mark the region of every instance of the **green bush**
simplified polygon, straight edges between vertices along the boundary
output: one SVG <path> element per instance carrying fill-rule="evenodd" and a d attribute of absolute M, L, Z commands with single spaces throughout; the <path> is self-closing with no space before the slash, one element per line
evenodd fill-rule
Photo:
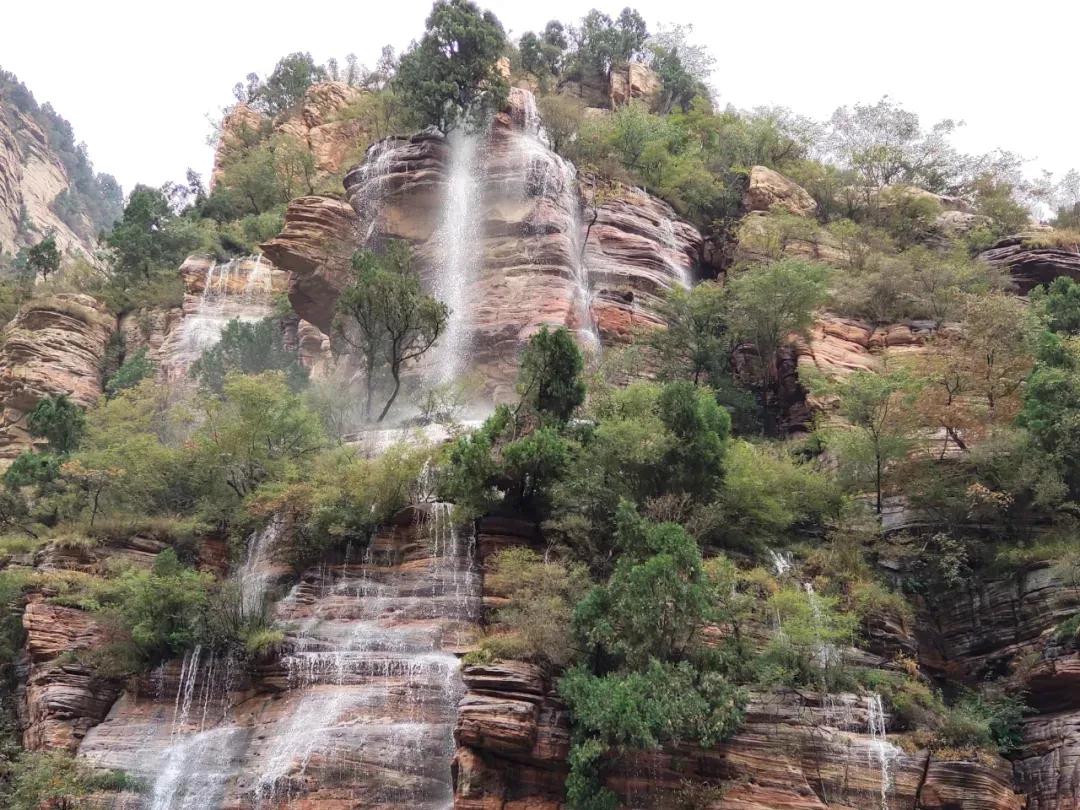
<path fill-rule="evenodd" d="M 132 355 L 127 357 L 117 370 L 106 382 L 104 387 L 107 394 L 111 396 L 119 392 L 133 387 L 143 380 L 152 376 L 154 372 L 154 366 L 148 355 L 148 347 L 142 347 Z"/>
<path fill-rule="evenodd" d="M 510 603 L 496 613 L 496 631 L 508 634 L 486 637 L 483 647 L 497 657 L 521 658 L 546 662 L 557 667 L 565 666 L 574 658 L 575 649 L 571 626 L 574 607 L 590 585 L 586 569 L 579 564 L 547 560 L 528 548 L 510 548 L 500 552 L 490 564 L 485 576 L 485 587 L 508 598 Z"/>

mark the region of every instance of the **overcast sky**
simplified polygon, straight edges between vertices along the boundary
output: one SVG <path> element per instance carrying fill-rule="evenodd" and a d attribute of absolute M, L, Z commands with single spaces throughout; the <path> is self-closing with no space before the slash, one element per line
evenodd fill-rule
<path fill-rule="evenodd" d="M 1004 147 L 1031 159 L 1030 172 L 1045 168 L 1059 174 L 1080 164 L 1080 105 L 1076 98 L 1080 2 L 1016 2 L 789 0 L 639 0 L 634 4 L 652 27 L 659 23 L 693 23 L 696 39 L 710 47 L 718 62 L 713 82 L 721 103 L 744 107 L 778 104 L 818 118 L 827 117 L 836 106 L 890 96 L 921 115 L 925 124 L 947 117 L 966 121 L 954 143 L 969 152 Z M 0 66 L 17 74 L 41 102 L 50 101 L 87 144 L 96 168 L 115 174 L 127 192 L 135 182 L 156 184 L 182 178 L 188 166 L 205 174 L 210 167 L 209 123 L 231 99 L 231 87 L 249 72 L 268 73 L 281 55 L 298 50 L 309 50 L 318 62 L 356 52 L 362 63 L 372 64 L 385 43 L 399 50 L 421 33 L 431 0 L 288 1 L 188 0 L 177 4 L 109 0 L 42 0 L 3 4 Z M 584 0 L 492 0 L 480 4 L 493 10 L 514 37 L 553 18 L 576 21 L 594 4 Z M 625 4 L 595 4 L 614 16 Z"/>

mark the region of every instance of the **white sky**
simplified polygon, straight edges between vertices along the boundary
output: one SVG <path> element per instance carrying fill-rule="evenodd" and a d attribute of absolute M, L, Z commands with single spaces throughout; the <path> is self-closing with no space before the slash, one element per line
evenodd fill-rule
<path fill-rule="evenodd" d="M 886 94 L 920 114 L 925 125 L 949 116 L 967 123 L 953 141 L 965 151 L 985 151 L 999 146 L 1029 157 L 1031 173 L 1044 168 L 1059 174 L 1080 164 L 1080 108 L 1076 96 L 1079 2 L 1034 0 L 1024 2 L 937 0 L 769 0 L 638 0 L 634 4 L 653 28 L 658 23 L 693 23 L 697 40 L 709 46 L 718 61 L 713 83 L 721 101 L 741 108 L 778 103 L 815 118 L 826 118 L 838 105 L 874 101 Z M 355 52 L 362 63 L 373 64 L 383 43 L 399 50 L 421 34 L 431 0 L 280 1 L 194 0 L 172 3 L 119 0 L 10 0 L 0 10 L 0 66 L 17 74 L 41 102 L 50 101 L 73 125 L 98 170 L 115 174 L 127 192 L 136 181 L 154 184 L 181 179 L 189 165 L 206 175 L 211 161 L 208 119 L 231 101 L 231 87 L 252 70 L 266 76 L 280 56 L 296 50 L 309 50 L 318 62 Z M 594 3 L 588 0 L 480 1 L 494 11 L 513 36 L 540 27 L 550 18 L 576 22 Z M 596 0 L 595 5 L 614 16 L 627 3 Z"/>

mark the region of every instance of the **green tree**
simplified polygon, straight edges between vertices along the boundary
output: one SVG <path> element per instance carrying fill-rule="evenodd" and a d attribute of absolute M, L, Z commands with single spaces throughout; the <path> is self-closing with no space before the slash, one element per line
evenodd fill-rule
<path fill-rule="evenodd" d="M 309 52 L 296 52 L 286 56 L 279 60 L 270 76 L 263 82 L 257 85 L 249 102 L 273 116 L 294 107 L 299 103 L 310 86 L 327 78 L 325 69 L 316 65 Z"/>
<path fill-rule="evenodd" d="M 1049 286 L 1041 286 L 1032 291 L 1030 298 L 1032 302 L 1038 309 L 1050 330 L 1071 335 L 1080 334 L 1080 285 L 1067 276 L 1059 276 L 1053 280 Z"/>
<path fill-rule="evenodd" d="M 117 370 L 105 383 L 105 392 L 112 397 L 120 391 L 133 387 L 145 379 L 153 375 L 155 366 L 148 356 L 148 349 L 144 346 L 130 356 L 126 358 Z"/>
<path fill-rule="evenodd" d="M 391 377 L 392 388 L 377 418 L 381 423 L 394 403 L 401 388 L 401 370 L 409 363 L 423 356 L 435 343 L 446 327 L 450 312 L 446 305 L 423 293 L 418 279 L 411 266 L 411 252 L 406 242 L 390 242 L 382 256 L 366 250 L 358 251 L 352 259 L 353 275 L 351 283 L 339 294 L 333 330 L 347 345 L 356 351 L 365 368 L 365 414 L 370 419 L 374 395 L 387 374 Z"/>
<path fill-rule="evenodd" d="M 814 311 L 826 301 L 828 272 L 823 266 L 797 259 L 784 259 L 767 265 L 754 266 L 733 275 L 727 286 L 730 304 L 730 328 L 736 341 L 743 342 L 753 347 L 751 359 L 756 371 L 756 383 L 759 387 L 764 422 L 767 429 L 776 429 L 770 422 L 770 393 L 778 382 L 777 352 L 795 335 L 804 332 L 812 323 Z"/>
<path fill-rule="evenodd" d="M 35 276 L 40 275 L 44 281 L 50 275 L 57 272 L 60 266 L 61 256 L 56 244 L 55 236 L 50 234 L 28 250 L 26 258 L 27 269 Z"/>
<path fill-rule="evenodd" d="M 410 111 L 419 126 L 435 125 L 445 132 L 468 119 L 483 121 L 488 111 L 500 109 L 505 103 L 509 87 L 496 64 L 506 48 L 506 37 L 501 24 L 491 11 L 482 11 L 470 0 L 437 0 L 426 22 L 425 32 L 421 40 L 402 56 L 393 84 L 406 110 Z"/>
<path fill-rule="evenodd" d="M 199 243 L 198 237 L 189 230 L 182 227 L 163 192 L 143 185 L 138 185 L 130 194 L 122 216 L 105 240 L 114 253 L 114 270 L 120 276 L 119 283 L 130 284 L 149 280 L 156 272 L 165 271 L 173 272 L 183 260 Z"/>
<path fill-rule="evenodd" d="M 519 375 L 518 392 L 522 402 L 533 409 L 544 419 L 552 419 L 564 423 L 585 400 L 585 385 L 581 377 L 584 364 L 581 352 L 569 331 L 563 327 L 551 331 L 544 325 L 529 341 L 522 355 Z"/>
<path fill-rule="evenodd" d="M 85 414 L 83 409 L 71 402 L 66 394 L 43 397 L 27 416 L 27 425 L 32 436 L 44 438 L 48 441 L 50 450 L 58 454 L 67 454 L 74 450 L 82 438 L 85 427 Z"/>
<path fill-rule="evenodd" d="M 551 148 L 560 155 L 564 155 L 578 134 L 585 116 L 585 104 L 578 98 L 565 93 L 541 96 L 537 103 Z"/>
<path fill-rule="evenodd" d="M 855 371 L 822 388 L 820 393 L 837 397 L 839 410 L 847 424 L 841 427 L 823 427 L 822 432 L 826 445 L 837 454 L 844 472 L 850 480 L 860 483 L 868 481 L 874 492 L 876 512 L 882 513 L 885 478 L 889 465 L 905 457 L 912 444 L 913 426 L 910 418 L 914 396 L 913 381 L 903 372 L 879 373 L 868 371 Z"/>
<path fill-rule="evenodd" d="M 579 69 L 604 77 L 609 76 L 612 69 L 642 55 L 648 35 L 647 27 L 641 15 L 634 9 L 624 8 L 616 20 L 594 9 L 583 18 L 576 34 L 577 45 L 576 58 Z"/>
<path fill-rule="evenodd" d="M 317 415 L 309 409 L 298 395 L 291 392 L 282 372 L 266 372 L 256 376 L 228 375 L 221 396 L 204 399 L 206 421 L 194 438 L 194 468 L 207 479 L 204 485 L 209 498 L 216 498 L 214 488 L 221 484 L 238 499 L 248 497 L 261 483 L 280 481 L 298 470 L 326 441 Z"/>
<path fill-rule="evenodd" d="M 218 343 L 206 350 L 201 357 L 192 364 L 190 373 L 205 391 L 220 393 L 228 376 L 233 373 L 246 374 L 257 374 L 267 371 L 282 371 L 291 390 L 297 391 L 305 387 L 308 381 L 308 372 L 299 361 L 295 352 L 288 351 L 285 347 L 280 323 L 273 317 L 254 322 L 246 322 L 235 319 L 227 324 Z"/>
<path fill-rule="evenodd" d="M 613 807 L 615 798 L 602 787 L 600 753 L 611 748 L 628 750 L 657 747 L 669 742 L 685 740 L 709 747 L 733 731 L 741 721 L 744 696 L 729 678 L 739 664 L 735 644 L 712 650 L 702 643 L 702 632 L 708 623 L 734 621 L 732 568 L 718 564 L 704 566 L 697 544 L 676 524 L 646 522 L 625 502 L 618 510 L 617 541 L 620 553 L 609 581 L 594 587 L 576 608 L 573 629 L 586 658 L 559 681 L 559 691 L 573 714 L 573 741 L 568 796 L 573 807 Z"/>

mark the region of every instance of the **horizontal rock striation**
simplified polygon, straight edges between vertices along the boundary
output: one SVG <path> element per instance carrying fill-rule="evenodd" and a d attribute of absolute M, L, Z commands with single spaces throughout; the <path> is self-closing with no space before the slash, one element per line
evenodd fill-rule
<path fill-rule="evenodd" d="M 1080 244 L 1069 249 L 1058 247 L 1042 247 L 1028 246 L 1027 241 L 1030 234 L 1019 234 L 1001 240 L 980 255 L 983 260 L 1006 270 L 1020 293 L 1026 294 L 1036 286 L 1048 284 L 1061 275 L 1080 282 Z"/>
<path fill-rule="evenodd" d="M 25 422 L 26 415 L 45 397 L 64 394 L 81 407 L 91 406 L 101 394 L 101 377 L 105 350 L 116 323 L 103 304 L 88 296 L 79 294 L 60 294 L 28 302 L 4 329 L 0 351 L 0 401 L 4 405 L 0 417 L 0 463 L 8 462 L 33 444 Z"/>
<path fill-rule="evenodd" d="M 278 236 L 260 246 L 265 255 L 274 265 L 289 273 L 288 290 L 289 300 L 295 312 L 327 334 L 331 331 L 334 307 L 338 295 L 347 282 L 350 259 L 358 244 L 357 230 L 358 220 L 352 207 L 346 201 L 324 196 L 304 196 L 291 201 L 286 212 L 284 228 Z"/>

